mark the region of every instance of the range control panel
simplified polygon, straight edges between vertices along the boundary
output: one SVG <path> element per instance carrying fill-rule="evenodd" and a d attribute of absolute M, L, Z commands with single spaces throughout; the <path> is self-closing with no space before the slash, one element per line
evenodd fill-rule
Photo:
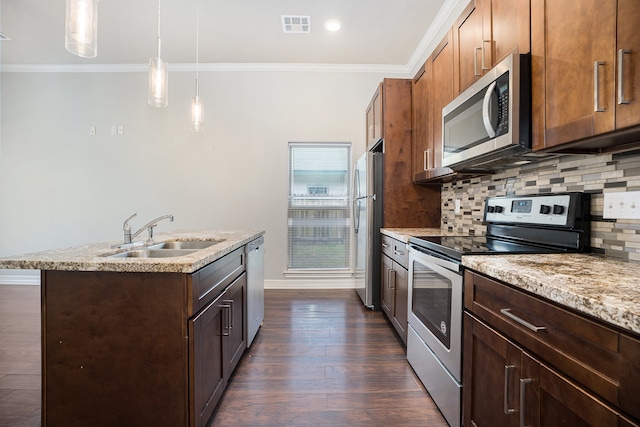
<path fill-rule="evenodd" d="M 569 226 L 574 223 L 575 213 L 580 211 L 578 203 L 581 203 L 581 193 L 516 196 L 492 197 L 486 199 L 484 221 L 490 223 L 521 224 L 532 224 L 554 226 Z"/>

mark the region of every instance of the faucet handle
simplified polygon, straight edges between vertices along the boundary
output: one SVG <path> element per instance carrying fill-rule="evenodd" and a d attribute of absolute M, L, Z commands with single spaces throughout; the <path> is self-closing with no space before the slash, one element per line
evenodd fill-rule
<path fill-rule="evenodd" d="M 131 230 L 131 226 L 127 222 L 136 216 L 137 216 L 137 213 L 134 213 L 124 221 L 123 226 L 123 230 Z"/>

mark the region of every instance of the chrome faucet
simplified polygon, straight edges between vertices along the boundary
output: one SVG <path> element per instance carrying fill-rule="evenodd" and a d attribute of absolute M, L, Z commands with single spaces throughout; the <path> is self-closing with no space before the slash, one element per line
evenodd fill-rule
<path fill-rule="evenodd" d="M 148 237 L 147 241 L 149 242 L 153 240 L 153 229 L 161 220 L 168 219 L 171 223 L 174 219 L 173 215 L 164 215 L 154 219 L 139 229 L 139 230 L 132 234 L 131 227 L 128 222 L 138 214 L 135 213 L 125 220 L 123 225 L 124 239 L 124 244 L 131 244 L 133 239 L 134 239 L 145 230 L 149 231 L 148 232 Z"/>

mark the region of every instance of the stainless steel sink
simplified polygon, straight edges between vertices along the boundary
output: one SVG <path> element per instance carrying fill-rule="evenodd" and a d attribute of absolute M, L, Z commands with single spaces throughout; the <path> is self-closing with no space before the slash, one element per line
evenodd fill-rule
<path fill-rule="evenodd" d="M 204 241 L 168 241 L 154 245 L 150 246 L 149 245 L 149 249 L 158 250 L 199 250 L 207 248 L 216 244 L 225 241 L 223 240 L 208 240 Z"/>
<path fill-rule="evenodd" d="M 197 249 L 154 249 L 148 248 L 150 249 L 141 249 L 131 250 L 107 256 L 109 258 L 159 258 L 178 257 L 186 255 L 193 253 L 197 251 Z"/>

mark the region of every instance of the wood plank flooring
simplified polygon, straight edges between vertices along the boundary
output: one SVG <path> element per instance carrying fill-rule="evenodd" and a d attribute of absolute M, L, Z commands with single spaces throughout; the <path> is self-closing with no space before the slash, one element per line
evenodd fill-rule
<path fill-rule="evenodd" d="M 354 290 L 265 290 L 265 321 L 251 348 L 247 350 L 221 401 L 211 426 L 339 426 L 356 425 L 379 426 L 420 426 L 439 427 L 447 424 L 406 361 L 402 345 L 381 312 L 373 312 L 363 308 Z M 31 427 L 40 425 L 40 289 L 36 286 L 0 286 L 0 427 Z"/>
<path fill-rule="evenodd" d="M 254 342 L 240 363 L 217 410 L 211 426 L 341 426 L 356 425 L 379 426 L 447 426 L 446 422 L 407 363 L 403 346 L 380 311 L 373 312 L 364 308 L 354 290 L 265 290 L 265 321 Z"/>

